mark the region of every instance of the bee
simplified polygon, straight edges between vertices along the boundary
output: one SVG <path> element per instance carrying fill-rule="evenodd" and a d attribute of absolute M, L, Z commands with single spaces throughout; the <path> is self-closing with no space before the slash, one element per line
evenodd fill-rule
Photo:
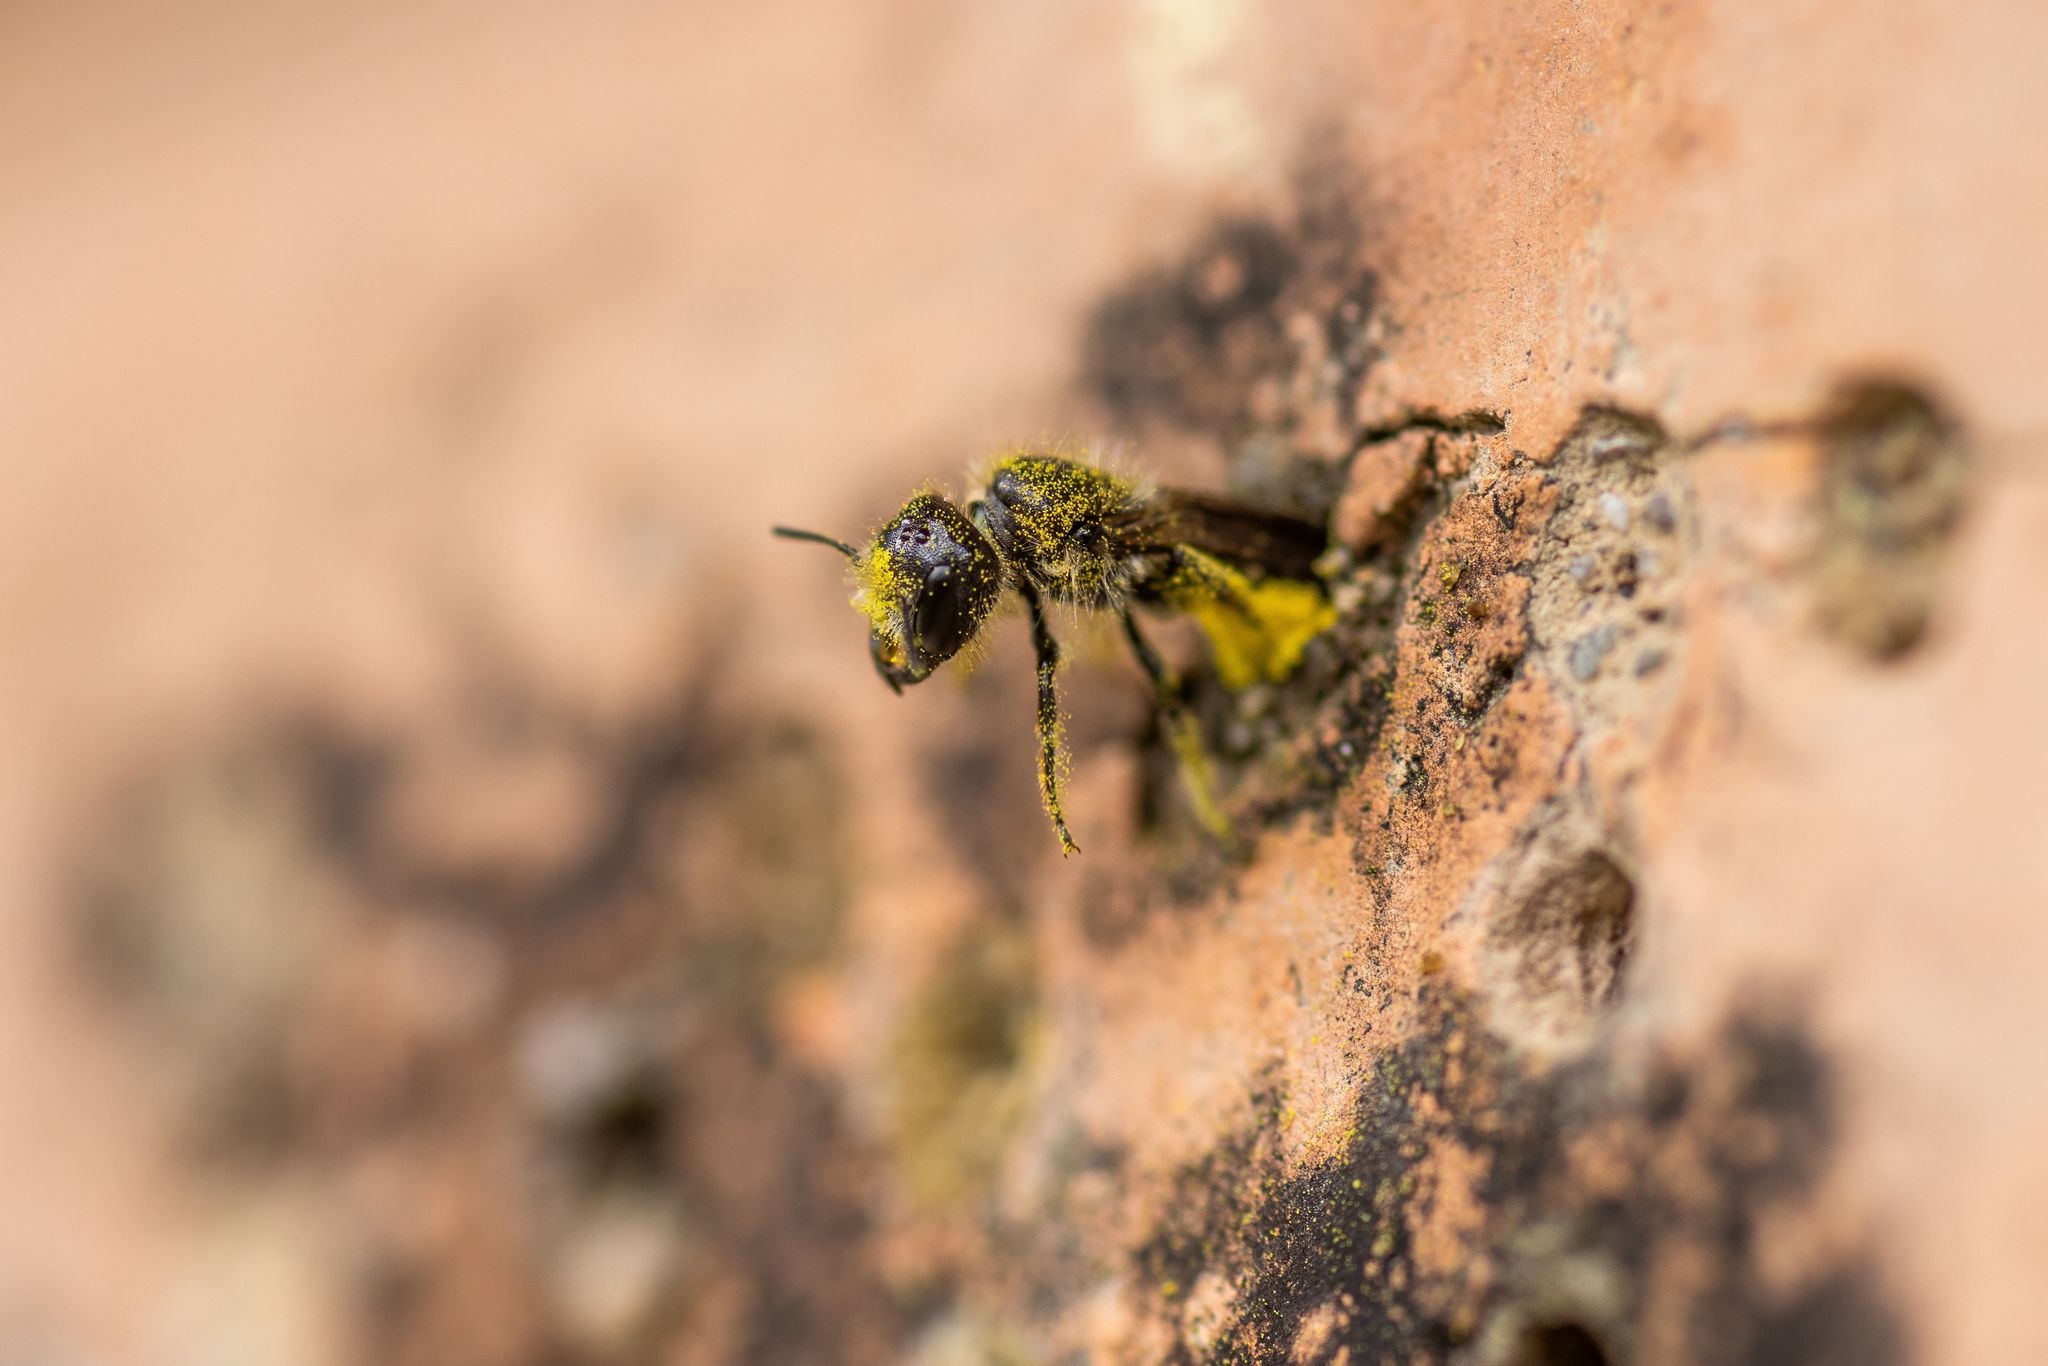
<path fill-rule="evenodd" d="M 1015 593 L 1028 611 L 1036 657 L 1038 773 L 1041 798 L 1065 856 L 1079 852 L 1064 818 L 1060 787 L 1066 767 L 1056 683 L 1061 652 L 1046 615 L 1048 602 L 1115 615 L 1162 711 L 1199 819 L 1220 835 L 1228 834 L 1209 792 L 1199 739 L 1180 699 L 1180 683 L 1139 629 L 1135 610 L 1192 616 L 1208 635 L 1219 679 L 1233 690 L 1291 674 L 1307 644 L 1336 618 L 1313 566 L 1328 544 L 1326 530 L 1314 523 L 1209 495 L 1155 487 L 1083 460 L 1024 451 L 996 461 L 980 496 L 962 508 L 937 492 L 918 492 L 861 547 L 812 531 L 776 526 L 774 535 L 831 546 L 850 562 L 854 604 L 868 620 L 870 658 L 883 681 L 896 693 L 929 677 L 978 635 L 1005 594 Z"/>

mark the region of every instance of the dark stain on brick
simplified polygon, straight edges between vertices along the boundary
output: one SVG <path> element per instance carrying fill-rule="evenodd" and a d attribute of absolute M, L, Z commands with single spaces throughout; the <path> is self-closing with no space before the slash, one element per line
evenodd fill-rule
<path fill-rule="evenodd" d="M 1679 1313 L 1678 1334 L 1699 1366 L 1789 1366 L 1792 1361 L 1900 1366 L 1911 1358 L 1908 1329 L 1870 1252 L 1857 1246 L 1787 1292 L 1768 1286 L 1756 1268 L 1761 1216 L 1806 1207 L 1837 1143 L 1837 1089 L 1829 1064 L 1795 1015 L 1764 997 L 1734 1015 L 1703 1054 L 1660 1059 L 1643 1079 L 1625 1082 L 1603 1053 L 1530 1076 L 1512 1052 L 1477 1029 L 1464 998 L 1424 987 L 1427 1025 L 1378 1059 L 1361 1081 L 1350 1142 L 1340 1156 L 1289 1175 L 1279 1154 L 1287 1097 L 1269 1082 L 1248 1098 L 1253 1121 L 1177 1176 L 1172 1215 L 1134 1253 L 1134 1268 L 1180 1336 L 1172 1360 L 1248 1363 L 1390 1359 L 1484 1364 L 1629 1362 L 1648 1313 Z M 1489 1253 L 1499 1271 L 1489 1284 L 1434 1281 L 1415 1263 L 1412 1230 L 1428 1213 L 1434 1179 L 1425 1155 L 1451 1141 L 1486 1159 L 1475 1194 L 1484 1215 L 1475 1250 Z M 1592 1134 L 1641 1179 L 1627 1191 L 1590 1196 L 1573 1168 L 1572 1140 Z M 1644 1276 L 1680 1246 L 1709 1269 L 1680 1305 L 1648 1297 Z M 1230 1284 L 1228 1318 L 1195 1347 L 1187 1296 L 1207 1276 Z M 1700 1154 L 1700 1183 L 1670 1185 L 1671 1153 Z M 1670 1340 L 1674 1324 L 1660 1321 L 1658 1341 Z"/>

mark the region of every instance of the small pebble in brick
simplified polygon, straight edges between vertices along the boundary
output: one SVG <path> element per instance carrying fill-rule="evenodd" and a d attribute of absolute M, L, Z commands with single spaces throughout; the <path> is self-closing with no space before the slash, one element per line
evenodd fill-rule
<path fill-rule="evenodd" d="M 1610 625 L 1603 625 L 1589 632 L 1573 643 L 1569 655 L 1569 664 L 1574 677 L 1583 682 L 1591 680 L 1598 671 L 1604 658 L 1612 649 L 1616 640 L 1616 629 Z"/>

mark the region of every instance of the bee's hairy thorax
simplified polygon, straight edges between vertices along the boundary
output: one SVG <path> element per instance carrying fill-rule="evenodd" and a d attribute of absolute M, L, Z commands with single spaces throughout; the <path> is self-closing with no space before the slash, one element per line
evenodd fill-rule
<path fill-rule="evenodd" d="M 1059 457 L 1026 455 L 1004 459 L 993 468 L 984 497 L 969 505 L 970 516 L 993 542 L 1012 576 L 1025 578 L 1051 598 L 1088 608 L 1110 608 L 1123 602 L 1143 572 L 1143 551 L 1129 531 L 1144 516 L 1144 496 L 1138 485 L 1108 471 Z"/>

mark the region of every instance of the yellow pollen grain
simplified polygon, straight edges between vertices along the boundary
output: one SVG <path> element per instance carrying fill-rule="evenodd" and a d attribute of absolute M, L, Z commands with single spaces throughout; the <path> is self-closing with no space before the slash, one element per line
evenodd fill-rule
<path fill-rule="evenodd" d="M 853 604 L 867 618 L 873 631 L 886 639 L 895 639 L 898 633 L 898 619 L 901 603 L 915 585 L 914 576 L 898 557 L 881 545 L 874 545 L 854 563 L 855 592 L 852 599 Z"/>

